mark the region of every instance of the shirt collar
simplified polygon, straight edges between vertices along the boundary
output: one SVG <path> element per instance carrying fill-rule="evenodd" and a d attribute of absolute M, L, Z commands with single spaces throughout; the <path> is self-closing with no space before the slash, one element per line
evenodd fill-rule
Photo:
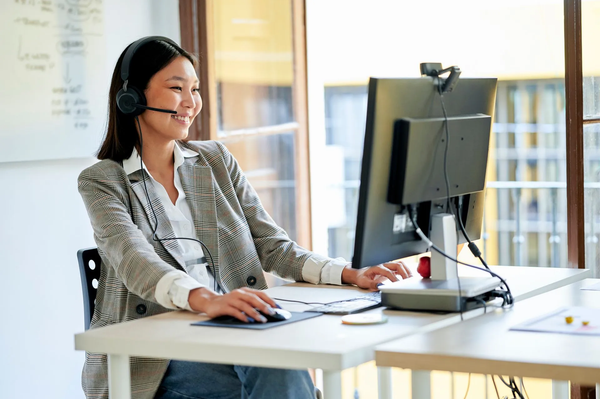
<path fill-rule="evenodd" d="M 185 147 L 181 147 L 179 143 L 175 142 L 174 151 L 174 169 L 176 170 L 184 163 L 184 159 L 198 156 L 198 153 Z M 127 175 L 129 175 L 139 170 L 140 170 L 140 158 L 138 152 L 134 146 L 132 153 L 128 159 L 123 160 L 123 167 Z M 142 163 L 145 170 L 150 174 L 146 167 L 145 163 Z"/>

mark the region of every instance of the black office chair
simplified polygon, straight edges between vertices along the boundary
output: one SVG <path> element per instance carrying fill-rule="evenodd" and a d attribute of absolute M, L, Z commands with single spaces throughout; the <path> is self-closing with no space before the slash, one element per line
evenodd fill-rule
<path fill-rule="evenodd" d="M 79 265 L 82 288 L 84 307 L 84 320 L 85 330 L 89 329 L 94 310 L 97 291 L 100 275 L 100 270 L 101 260 L 97 248 L 89 248 L 85 249 L 81 249 L 77 252 L 77 256 Z"/>

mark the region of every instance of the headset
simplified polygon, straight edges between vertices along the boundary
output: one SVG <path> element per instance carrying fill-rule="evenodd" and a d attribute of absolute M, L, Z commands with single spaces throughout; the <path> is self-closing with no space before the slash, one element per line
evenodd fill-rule
<path fill-rule="evenodd" d="M 177 114 L 176 111 L 150 107 L 147 106 L 146 98 L 143 91 L 133 85 L 129 85 L 129 68 L 136 51 L 146 43 L 154 41 L 163 41 L 177 48 L 180 46 L 168 38 L 160 36 L 149 36 L 140 39 L 131 44 L 127 49 L 123 58 L 121 66 L 121 77 L 123 81 L 123 86 L 117 94 L 116 99 L 117 107 L 123 114 L 135 117 L 141 114 L 146 110 L 150 110 L 167 113 Z"/>
<path fill-rule="evenodd" d="M 136 51 L 145 44 L 152 41 L 163 41 L 177 48 L 181 48 L 178 44 L 168 38 L 160 36 L 149 36 L 140 39 L 131 44 L 127 49 L 123 58 L 121 66 L 121 77 L 123 81 L 123 86 L 118 92 L 116 97 L 117 107 L 123 114 L 134 117 L 138 127 L 140 136 L 140 149 L 139 153 L 140 161 L 140 169 L 142 172 L 142 179 L 147 201 L 149 205 L 155 221 L 153 229 L 152 240 L 159 242 L 163 242 L 177 240 L 187 240 L 199 243 L 208 254 L 212 265 L 213 278 L 214 282 L 213 290 L 216 292 L 220 279 L 218 271 L 215 266 L 212 255 L 209 250 L 203 242 L 195 238 L 182 237 L 164 238 L 159 238 L 156 233 L 158 228 L 158 219 L 148 193 L 145 176 L 143 169 L 143 137 L 141 127 L 138 116 L 146 110 L 168 113 L 177 115 L 177 111 L 157 108 L 147 106 L 146 98 L 142 90 L 132 85 L 129 85 L 129 68 Z M 201 257 L 200 261 L 206 264 L 206 257 Z"/>

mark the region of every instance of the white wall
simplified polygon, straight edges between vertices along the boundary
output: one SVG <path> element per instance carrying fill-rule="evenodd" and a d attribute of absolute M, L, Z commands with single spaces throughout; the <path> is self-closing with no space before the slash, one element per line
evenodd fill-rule
<path fill-rule="evenodd" d="M 89 158 L 49 161 L 4 163 L 0 162 L 0 226 L 0 302 L 2 306 L 0 328 L 0 398 L 33 398 L 60 399 L 83 398 L 80 381 L 83 353 L 74 351 L 74 334 L 83 331 L 83 309 L 80 279 L 75 252 L 80 248 L 94 246 L 88 218 L 77 190 L 76 179 L 81 170 L 95 162 L 91 154 Z M 105 0 L 105 28 L 107 47 L 107 75 L 98 78 L 106 80 L 106 92 L 98 94 L 106 97 L 110 76 L 118 55 L 128 43 L 144 35 L 164 35 L 179 41 L 178 0 Z M 35 110 L 28 110 L 23 122 L 35 117 Z M 22 146 L 35 146 L 23 136 Z"/>

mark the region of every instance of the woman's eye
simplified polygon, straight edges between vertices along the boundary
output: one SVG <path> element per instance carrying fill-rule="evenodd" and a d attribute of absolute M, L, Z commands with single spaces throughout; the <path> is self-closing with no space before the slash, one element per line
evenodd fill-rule
<path fill-rule="evenodd" d="M 178 87 L 171 87 L 171 89 L 177 90 L 181 91 L 182 89 L 183 88 L 176 86 Z"/>
<path fill-rule="evenodd" d="M 200 93 L 200 88 L 194 88 L 193 91 Z"/>

